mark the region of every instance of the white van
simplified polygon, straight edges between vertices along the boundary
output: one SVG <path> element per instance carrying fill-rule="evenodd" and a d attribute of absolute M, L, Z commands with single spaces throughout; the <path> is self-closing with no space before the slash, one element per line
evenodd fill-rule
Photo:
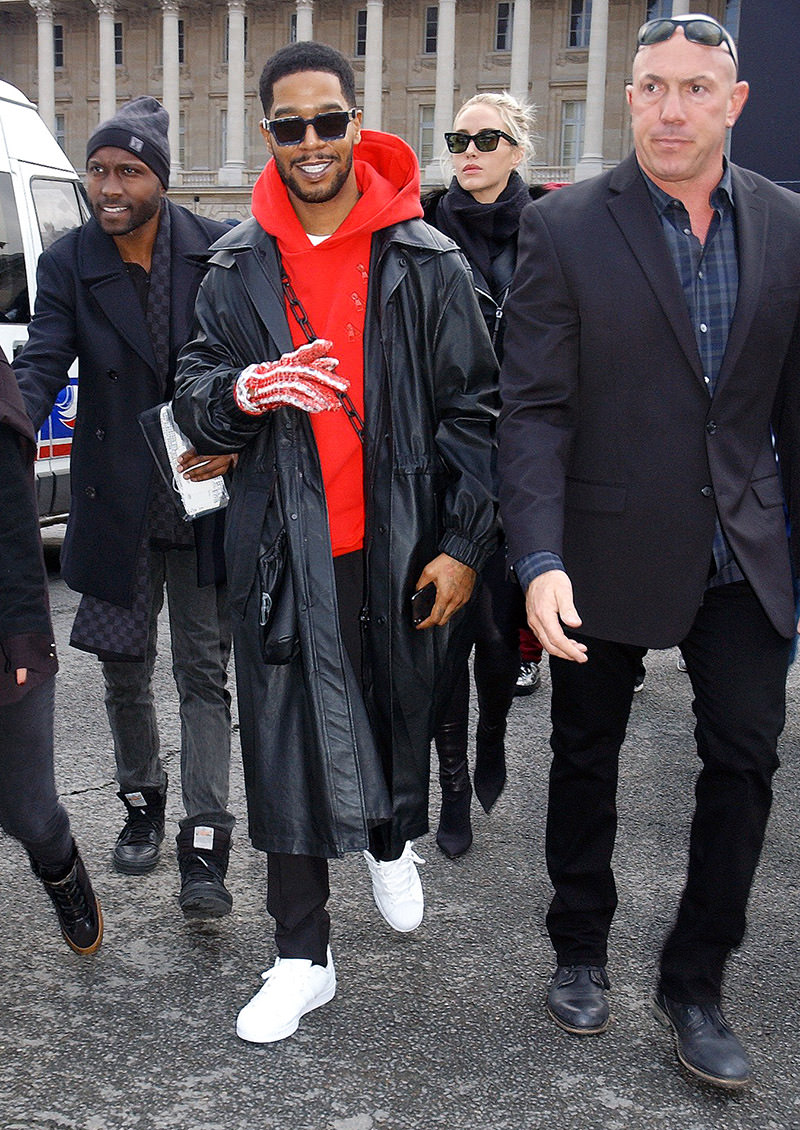
<path fill-rule="evenodd" d="M 9 362 L 24 345 L 34 304 L 37 256 L 60 236 L 86 221 L 89 215 L 78 175 L 36 111 L 36 107 L 17 88 L 0 80 L 0 344 Z M 40 433 L 38 459 L 36 467 L 40 520 L 55 520 L 69 510 L 69 460 L 77 403 L 77 366 L 72 366 L 70 385 L 60 394 L 52 414 Z"/>

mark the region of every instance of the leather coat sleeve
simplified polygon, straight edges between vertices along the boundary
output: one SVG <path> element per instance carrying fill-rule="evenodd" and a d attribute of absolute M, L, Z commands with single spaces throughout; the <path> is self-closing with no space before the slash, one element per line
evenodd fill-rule
<path fill-rule="evenodd" d="M 497 364 L 468 272 L 462 269 L 459 265 L 440 311 L 433 356 L 437 424 L 435 438 L 436 448 L 449 473 L 449 480 L 444 499 L 442 551 L 479 571 L 496 545 L 496 509 L 495 434 L 498 405 L 497 382 Z"/>
<path fill-rule="evenodd" d="M 566 472 L 573 440 L 578 383 L 580 335 L 580 316 L 560 266 L 558 256 L 544 219 L 536 206 L 530 206 L 522 213 L 517 270 L 506 308 L 505 350 L 500 380 L 501 409 L 499 429 L 500 510 L 512 564 L 532 552 L 547 550 L 563 557 L 564 497 Z"/>
<path fill-rule="evenodd" d="M 248 300 L 242 288 L 235 287 L 236 271 L 212 266 L 199 289 L 195 309 L 197 332 L 195 338 L 182 349 L 178 359 L 173 406 L 174 415 L 180 427 L 198 450 L 210 454 L 240 451 L 271 417 L 247 415 L 235 403 L 233 392 L 235 382 L 243 369 L 249 365 L 277 358 L 278 354 L 254 312 L 248 309 Z M 263 356 L 255 356 L 253 344 L 263 338 Z"/>
<path fill-rule="evenodd" d="M 48 251 L 39 257 L 37 272 L 37 292 L 34 317 L 30 323 L 28 341 L 13 365 L 26 409 L 37 433 L 51 412 L 58 393 L 68 384 L 68 372 L 77 354 L 76 338 L 75 305 L 71 279 L 59 269 L 56 258 Z"/>

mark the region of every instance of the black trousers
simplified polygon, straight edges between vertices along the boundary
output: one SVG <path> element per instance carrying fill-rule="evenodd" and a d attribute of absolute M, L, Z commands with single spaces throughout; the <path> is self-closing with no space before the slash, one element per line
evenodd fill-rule
<path fill-rule="evenodd" d="M 499 547 L 489 559 L 482 573 L 480 589 L 468 613 L 474 653 L 473 671 L 478 703 L 478 731 L 486 740 L 499 743 L 505 736 L 508 713 L 513 700 L 520 667 L 519 644 L 519 629 L 525 623 L 524 598 L 518 582 L 506 576 L 506 555 L 504 547 Z M 440 719 L 435 737 L 444 754 L 453 758 L 459 754 L 467 758 L 470 688 L 469 662 L 466 656 L 456 673 L 452 692 Z"/>
<path fill-rule="evenodd" d="M 280 957 L 310 959 L 315 964 L 326 965 L 330 926 L 330 918 L 326 908 L 329 892 L 328 860 L 320 857 L 282 853 L 268 853 L 268 878 L 267 911 L 274 918 L 276 946 Z M 363 601 L 363 553 L 357 552 L 334 558 L 334 566 L 340 627 L 344 645 L 357 679 L 361 677 L 361 642 L 360 613 Z M 379 859 L 390 859 L 388 825 L 370 829 L 370 850 Z"/>
<path fill-rule="evenodd" d="M 747 902 L 764 837 L 772 796 L 771 781 L 778 764 L 776 745 L 784 723 L 786 675 L 791 642 L 776 633 L 748 584 L 741 582 L 708 589 L 688 636 L 680 644 L 692 686 L 697 750 L 702 766 L 695 788 L 696 804 L 690 835 L 688 873 L 677 916 L 661 954 L 660 983 L 666 994 L 682 1003 L 719 1003 L 725 960 L 745 934 Z M 645 649 L 576 635 L 587 643 L 589 660 L 582 665 L 552 657 L 552 750 L 546 840 L 547 866 L 555 891 L 546 922 L 559 964 L 607 964 L 607 937 L 617 903 L 612 861 L 617 820 L 616 801 L 618 757 L 629 717 L 635 674 Z"/>
<path fill-rule="evenodd" d="M 67 813 L 59 801 L 55 783 L 53 757 L 53 719 L 55 678 L 51 677 L 29 691 L 18 702 L 0 706 L 0 825 L 6 833 L 20 841 L 44 870 L 55 874 L 63 871 L 72 851 L 72 838 Z"/>

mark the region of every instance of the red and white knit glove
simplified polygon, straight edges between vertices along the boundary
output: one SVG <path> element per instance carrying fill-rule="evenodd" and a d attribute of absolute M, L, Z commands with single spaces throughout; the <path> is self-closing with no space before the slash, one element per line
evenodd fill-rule
<path fill-rule="evenodd" d="M 290 406 L 309 412 L 333 411 L 341 406 L 338 394 L 349 389 L 349 381 L 336 374 L 338 360 L 327 355 L 333 343 L 324 339 L 318 339 L 274 361 L 248 366 L 237 379 L 234 386 L 234 399 L 241 411 L 253 415 L 260 415 L 279 407 Z"/>

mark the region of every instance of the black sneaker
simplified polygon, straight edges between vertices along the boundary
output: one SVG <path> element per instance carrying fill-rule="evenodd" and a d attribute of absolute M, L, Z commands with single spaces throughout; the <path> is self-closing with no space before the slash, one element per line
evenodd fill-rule
<path fill-rule="evenodd" d="M 125 823 L 119 835 L 112 853 L 112 862 L 115 869 L 121 873 L 138 875 L 150 872 L 157 865 L 160 855 L 160 845 L 164 838 L 165 810 L 166 795 L 155 789 L 143 789 L 135 792 L 117 794 L 125 805 L 128 813 Z"/>
<path fill-rule="evenodd" d="M 41 881 L 56 910 L 63 937 L 74 952 L 83 955 L 91 954 L 99 950 L 103 935 L 103 919 L 100 904 L 94 893 L 92 886 L 77 847 L 73 843 L 73 853 L 65 875 L 53 879 L 31 858 L 31 865 L 34 872 Z"/>
<path fill-rule="evenodd" d="M 177 856 L 181 879 L 179 905 L 185 917 L 191 919 L 210 919 L 222 917 L 230 913 L 232 905 L 232 897 L 226 888 L 224 882 L 227 872 L 231 839 L 228 831 L 210 826 L 198 826 L 182 829 L 177 836 Z"/>

